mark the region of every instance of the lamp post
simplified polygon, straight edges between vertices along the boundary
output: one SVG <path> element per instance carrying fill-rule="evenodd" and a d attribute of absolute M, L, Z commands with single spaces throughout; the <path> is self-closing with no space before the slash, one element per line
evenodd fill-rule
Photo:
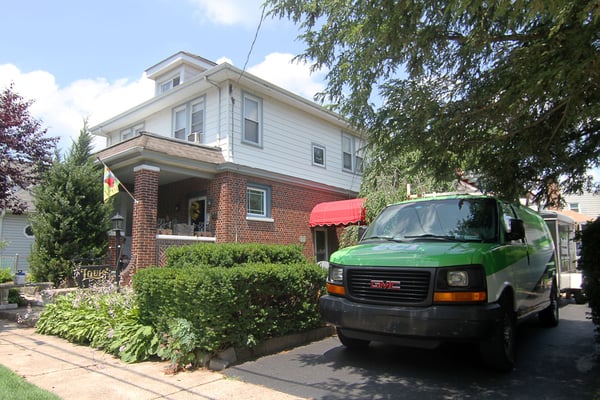
<path fill-rule="evenodd" d="M 116 278 L 117 286 L 119 285 L 121 268 L 121 232 L 123 225 L 124 217 L 117 212 L 111 219 L 113 229 L 115 233 L 115 264 Z"/>

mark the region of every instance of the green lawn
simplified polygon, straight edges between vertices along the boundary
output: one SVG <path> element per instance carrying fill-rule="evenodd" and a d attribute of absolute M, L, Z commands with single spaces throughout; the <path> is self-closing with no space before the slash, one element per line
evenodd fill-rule
<path fill-rule="evenodd" d="M 60 400 L 60 397 L 37 387 L 29 383 L 24 379 L 0 364 L 0 400 Z"/>

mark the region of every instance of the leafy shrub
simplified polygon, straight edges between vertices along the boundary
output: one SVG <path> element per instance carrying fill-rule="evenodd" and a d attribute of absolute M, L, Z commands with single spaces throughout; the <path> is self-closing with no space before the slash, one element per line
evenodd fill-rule
<path fill-rule="evenodd" d="M 9 268 L 0 268 L 0 283 L 10 282 L 13 281 L 13 274 L 11 269 Z"/>
<path fill-rule="evenodd" d="M 114 287 L 97 287 L 93 289 L 82 289 L 57 297 L 53 303 L 47 305 L 41 314 L 36 326 L 38 333 L 56 335 L 76 343 L 87 344 L 91 346 L 119 356 L 126 362 L 131 362 L 144 360 L 155 354 L 158 347 L 158 337 L 153 327 L 139 324 L 139 314 L 134 294 L 131 290 L 122 290 L 118 293 Z"/>
<path fill-rule="evenodd" d="M 324 290 L 325 271 L 310 262 L 284 265 L 266 264 L 248 264 L 240 267 L 188 268 L 159 268 L 139 270 L 134 277 L 133 286 L 138 296 L 141 323 L 155 323 L 158 331 L 169 331 L 168 322 L 176 318 L 184 318 L 192 323 L 199 350 L 210 353 L 217 352 L 231 346 L 250 346 L 268 338 L 305 331 L 323 325 L 318 309 L 318 298 Z"/>
<path fill-rule="evenodd" d="M 600 219 L 596 219 L 594 222 L 587 224 L 586 228 L 583 230 L 581 238 L 582 248 L 580 265 L 582 269 L 584 278 L 582 287 L 585 295 L 589 302 L 593 322 L 596 326 L 596 339 L 600 343 Z"/>
<path fill-rule="evenodd" d="M 306 261 L 302 253 L 302 247 L 298 245 L 278 245 L 256 244 L 225 243 L 221 244 L 199 244 L 177 247 L 172 247 L 167 249 L 166 254 L 168 261 L 168 267 L 181 268 L 192 266 L 230 267 L 237 266 L 241 264 L 262 263 L 287 264 L 298 263 Z"/>
<path fill-rule="evenodd" d="M 196 366 L 198 359 L 196 352 L 197 341 L 192 324 L 184 318 L 177 318 L 168 322 L 168 332 L 162 333 L 161 341 L 157 353 L 161 358 L 170 361 L 170 365 L 167 372 L 175 373 L 181 370 L 186 370 Z"/>
<path fill-rule="evenodd" d="M 169 373 L 194 367 L 203 361 L 205 355 L 214 353 L 231 346 L 252 346 L 267 338 L 305 331 L 323 325 L 318 310 L 318 298 L 324 290 L 325 272 L 317 265 L 305 262 L 300 249 L 295 246 L 237 245 L 205 245 L 205 247 L 188 246 L 188 252 L 179 248 L 170 251 L 183 267 L 170 260 L 174 268 L 157 268 L 140 270 L 133 276 L 133 290 L 118 290 L 113 286 L 99 286 L 88 289 L 81 289 L 56 298 L 54 302 L 47 305 L 36 326 L 39 333 L 57 335 L 73 342 L 86 344 L 119 356 L 126 362 L 142 361 L 154 355 L 170 361 Z M 257 263 L 258 260 L 296 261 L 291 264 Z M 234 267 L 234 262 L 245 262 Z"/>
<path fill-rule="evenodd" d="M 17 304 L 19 307 L 27 305 L 27 301 L 21 297 L 19 288 L 11 288 L 10 290 L 9 288 L 8 299 L 8 303 L 13 304 Z"/>

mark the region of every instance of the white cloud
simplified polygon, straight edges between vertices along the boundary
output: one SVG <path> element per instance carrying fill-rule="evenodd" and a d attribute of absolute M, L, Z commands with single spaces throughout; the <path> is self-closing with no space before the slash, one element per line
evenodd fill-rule
<path fill-rule="evenodd" d="M 63 88 L 58 86 L 54 77 L 51 73 L 44 71 L 22 72 L 16 66 L 9 64 L 0 65 L 0 88 L 4 88 L 14 81 L 14 90 L 26 99 L 35 100 L 30 109 L 31 115 L 36 118 L 42 120 L 42 126 L 48 129 L 48 135 L 52 137 L 60 137 L 59 148 L 63 151 L 67 150 L 78 136 L 83 123 L 84 118 L 88 118 L 91 126 L 118 114 L 150 98 L 154 93 L 154 82 L 143 76 L 138 80 L 131 82 L 123 79 L 115 82 L 109 82 L 102 78 L 94 79 L 77 80 Z M 98 143 L 101 147 L 105 143 Z"/>
<path fill-rule="evenodd" d="M 244 25 L 249 27 L 257 25 L 261 16 L 263 0 L 188 0 L 192 5 L 197 8 L 196 15 L 202 21 L 212 23 L 219 25 Z"/>
<path fill-rule="evenodd" d="M 294 55 L 287 53 L 271 53 L 265 57 L 264 61 L 259 64 L 249 68 L 248 72 L 288 90 L 311 100 L 313 100 L 315 94 L 324 89 L 323 78 L 325 74 L 323 71 L 310 74 L 310 65 L 304 63 L 292 62 Z"/>
<path fill-rule="evenodd" d="M 234 65 L 233 61 L 229 58 L 224 56 L 216 60 L 217 65 L 218 64 L 227 63 L 231 65 Z"/>

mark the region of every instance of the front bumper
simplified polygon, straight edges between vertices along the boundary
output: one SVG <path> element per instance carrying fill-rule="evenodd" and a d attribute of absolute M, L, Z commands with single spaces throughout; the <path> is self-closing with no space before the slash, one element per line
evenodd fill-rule
<path fill-rule="evenodd" d="M 320 298 L 320 309 L 323 319 L 341 329 L 345 336 L 360 339 L 410 345 L 418 347 L 432 347 L 441 341 L 474 341 L 488 336 L 495 323 L 500 317 L 500 307 L 497 303 L 470 305 L 434 305 L 426 307 L 413 307 L 378 305 L 352 302 L 342 297 L 327 295 Z"/>

